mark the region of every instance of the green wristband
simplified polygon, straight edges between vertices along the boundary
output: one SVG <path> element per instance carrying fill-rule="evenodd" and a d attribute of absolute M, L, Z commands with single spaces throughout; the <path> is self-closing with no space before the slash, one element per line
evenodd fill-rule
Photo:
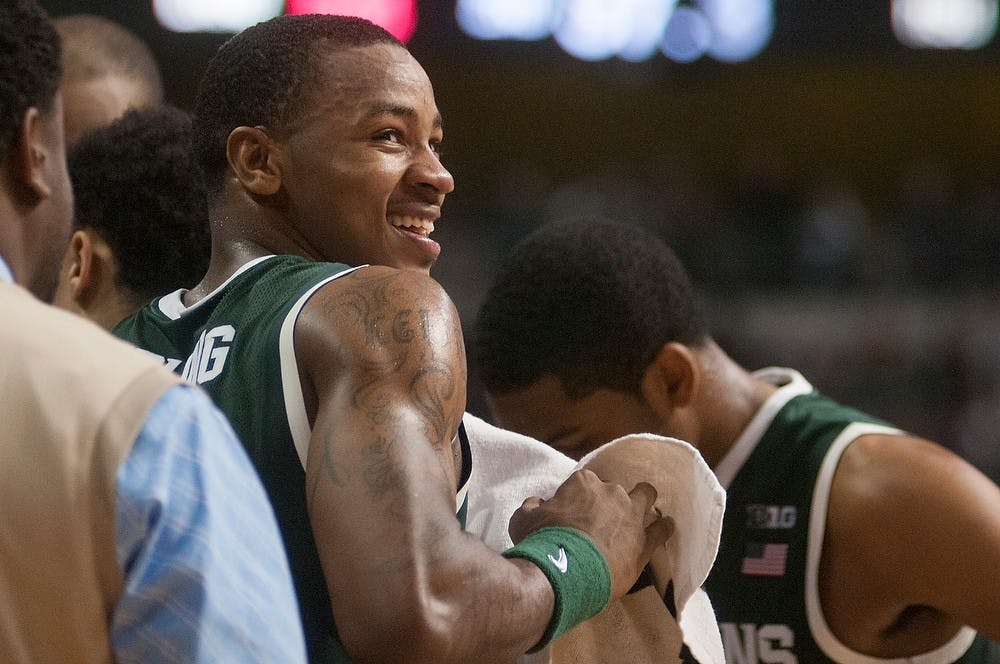
<path fill-rule="evenodd" d="M 563 527 L 546 527 L 532 533 L 518 544 L 504 551 L 502 555 L 508 558 L 521 558 L 531 561 L 543 571 L 553 588 L 555 600 L 552 618 L 541 640 L 528 653 L 537 652 L 566 631 L 602 611 L 609 602 L 611 593 L 611 574 L 605 558 L 589 538 L 579 531 Z"/>

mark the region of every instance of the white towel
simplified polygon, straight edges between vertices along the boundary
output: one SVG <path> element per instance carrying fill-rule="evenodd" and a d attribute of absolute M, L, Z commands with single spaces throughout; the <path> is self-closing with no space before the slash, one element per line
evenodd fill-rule
<path fill-rule="evenodd" d="M 493 551 L 504 551 L 513 544 L 508 531 L 509 519 L 526 498 L 534 496 L 550 498 L 560 484 L 573 472 L 575 461 L 535 439 L 496 427 L 466 412 L 464 422 L 472 451 L 473 464 L 468 493 L 469 503 L 466 530 L 478 535 Z"/>
<path fill-rule="evenodd" d="M 714 561 L 719 542 L 725 493 L 697 451 L 688 444 L 672 439 L 643 435 L 623 438 L 603 446 L 580 461 L 580 466 L 593 463 L 592 469 L 605 480 L 619 482 L 629 490 L 639 481 L 648 481 L 658 489 L 657 506 L 675 521 L 675 531 L 667 543 L 664 555 L 669 556 L 669 577 L 674 579 L 675 599 L 684 640 L 700 663 L 724 663 L 720 633 L 709 598 L 700 588 Z M 502 551 L 512 544 L 507 528 L 510 516 L 530 496 L 551 497 L 557 488 L 578 466 L 573 460 L 537 440 L 495 427 L 467 413 L 464 420 L 473 455 L 473 469 L 470 481 L 467 530 L 478 536 L 493 550 Z M 634 454 L 639 454 L 639 460 L 624 458 Z M 547 661 L 538 658 L 523 661 Z"/>
<path fill-rule="evenodd" d="M 655 555 L 651 565 L 656 579 L 664 585 L 658 589 L 663 593 L 669 580 L 673 578 L 676 606 L 680 613 L 694 592 L 706 580 L 717 555 L 725 506 L 725 493 L 712 471 L 695 448 L 683 441 L 650 434 L 634 434 L 612 441 L 594 450 L 582 458 L 574 469 L 589 468 L 604 480 L 617 483 L 629 490 L 640 481 L 650 482 L 657 490 L 658 494 L 655 504 L 662 514 L 671 516 L 675 523 L 675 532 L 666 543 L 666 555 Z M 657 563 L 667 566 L 660 570 Z"/>

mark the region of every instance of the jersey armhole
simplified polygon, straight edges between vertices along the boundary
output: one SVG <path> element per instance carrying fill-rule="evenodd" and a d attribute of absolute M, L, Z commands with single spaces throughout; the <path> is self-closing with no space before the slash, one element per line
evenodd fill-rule
<path fill-rule="evenodd" d="M 311 430 L 305 406 L 294 345 L 294 331 L 297 320 L 306 303 L 317 290 L 330 282 L 365 266 L 351 268 L 330 276 L 319 281 L 303 293 L 287 313 L 281 327 L 279 337 L 279 355 L 281 382 L 287 422 L 303 470 L 305 470 Z"/>

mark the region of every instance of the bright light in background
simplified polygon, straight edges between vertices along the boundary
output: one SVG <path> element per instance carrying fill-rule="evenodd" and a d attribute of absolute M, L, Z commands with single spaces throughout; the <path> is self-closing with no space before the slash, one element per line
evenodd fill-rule
<path fill-rule="evenodd" d="M 247 27 L 280 15 L 283 9 L 289 14 L 324 13 L 363 17 L 383 27 L 405 43 L 413 34 L 417 21 L 416 0 L 288 0 L 287 4 L 282 0 L 186 0 L 153 0 L 152 5 L 155 17 L 162 26 L 175 32 L 214 32 L 235 33 Z"/>
<path fill-rule="evenodd" d="M 773 32 L 774 20 L 772 0 L 701 0 L 699 4 L 712 28 L 712 39 L 707 51 L 715 59 L 726 62 L 745 61 L 757 55 L 768 43 Z"/>
<path fill-rule="evenodd" d="M 683 63 L 693 62 L 702 56 L 708 49 L 711 44 L 712 36 L 712 30 L 707 18 L 702 12 L 692 7 L 684 6 L 677 8 L 667 24 L 661 50 L 672 60 Z"/>
<path fill-rule="evenodd" d="M 648 59 L 654 55 L 660 47 L 664 33 L 664 29 L 675 9 L 676 2 L 672 0 L 632 0 L 633 10 L 631 31 L 628 40 L 618 52 L 619 57 L 632 62 L 639 62 Z"/>
<path fill-rule="evenodd" d="M 706 54 L 724 62 L 736 62 L 754 57 L 768 44 L 773 31 L 773 0 L 696 0 L 680 6 L 678 0 L 530 0 L 459 0 L 456 7 L 457 24 L 470 36 L 481 39 L 541 40 L 551 35 L 567 53 L 584 60 L 600 60 L 615 56 L 636 62 L 650 58 L 659 49 L 670 58 L 680 62 L 691 62 Z"/>
<path fill-rule="evenodd" d="M 561 19 L 553 30 L 553 36 L 557 43 L 568 53 L 579 59 L 592 61 L 605 59 L 614 55 L 625 45 L 632 31 L 633 13 L 629 2 L 608 3 L 601 0 L 564 0 Z"/>
<path fill-rule="evenodd" d="M 285 3 L 281 0 L 242 0 L 236 3 L 229 0 L 153 0 L 152 6 L 155 17 L 162 26 L 175 32 L 237 32 L 245 28 L 280 14 Z"/>
<path fill-rule="evenodd" d="M 564 50 L 575 57 L 585 60 L 601 60 L 617 55 L 631 61 L 639 61 L 647 59 L 655 53 L 663 34 L 663 27 L 673 10 L 675 0 L 620 0 L 615 3 L 609 3 L 604 0 L 563 0 L 559 18 L 553 30 L 553 37 Z"/>
<path fill-rule="evenodd" d="M 556 0 L 510 0 L 506 2 L 497 2 L 477 0 L 459 0 L 456 7 L 456 17 L 459 25 L 466 34 L 475 38 L 484 40 L 505 39 L 534 41 L 543 39 L 550 36 L 556 8 Z"/>
<path fill-rule="evenodd" d="M 288 0 L 286 14 L 333 14 L 363 17 L 384 28 L 401 41 L 407 42 L 416 28 L 417 18 L 416 0 Z"/>
<path fill-rule="evenodd" d="M 998 0 L 892 0 L 892 28 L 901 42 L 912 47 L 976 49 L 988 43 L 994 36 L 997 30 L 998 10 Z"/>

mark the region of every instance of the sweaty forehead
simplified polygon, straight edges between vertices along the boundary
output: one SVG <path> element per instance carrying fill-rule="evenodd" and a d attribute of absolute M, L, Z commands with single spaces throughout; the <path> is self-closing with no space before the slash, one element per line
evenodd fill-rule
<path fill-rule="evenodd" d="M 432 107 L 435 115 L 437 111 L 434 101 L 432 85 L 425 71 L 409 52 L 395 44 L 382 43 L 361 47 L 354 47 L 332 51 L 323 58 L 317 71 L 318 77 L 315 88 L 317 107 L 350 107 L 356 112 L 367 113 L 366 107 L 373 106 L 399 107 L 408 106 L 415 109 Z"/>

